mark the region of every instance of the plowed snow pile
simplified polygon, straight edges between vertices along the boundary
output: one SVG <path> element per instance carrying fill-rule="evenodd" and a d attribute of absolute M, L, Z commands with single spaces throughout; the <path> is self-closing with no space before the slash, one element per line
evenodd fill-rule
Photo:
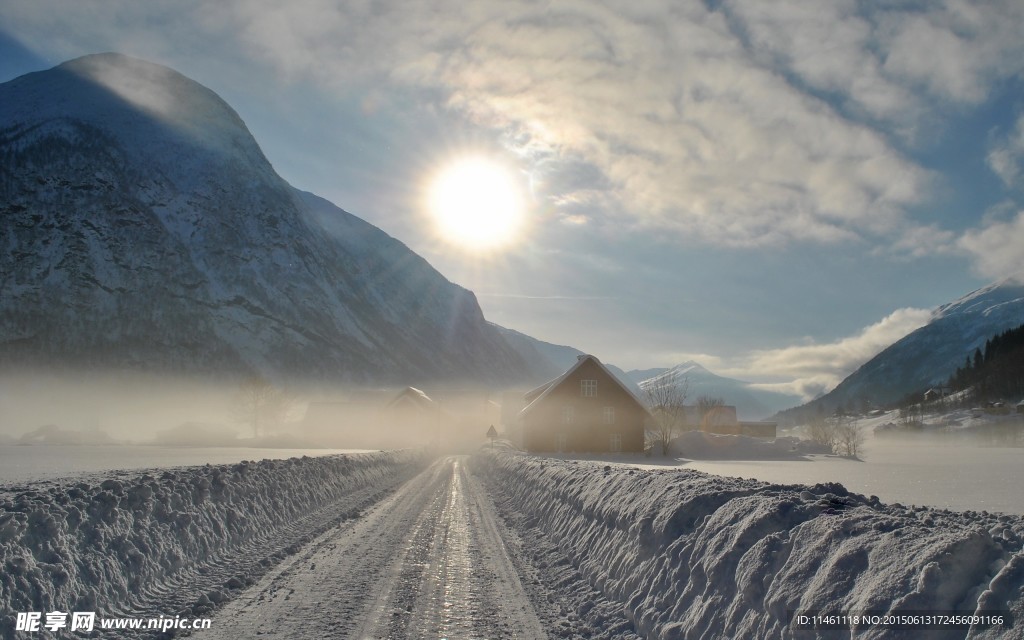
<path fill-rule="evenodd" d="M 970 512 L 954 512 L 882 504 L 876 499 L 848 493 L 841 485 L 788 486 L 714 476 L 690 470 L 647 471 L 500 452 L 485 454 L 475 462 L 502 508 L 520 511 L 529 530 L 519 532 L 527 546 L 531 536 L 551 538 L 587 581 L 610 600 L 623 603 L 638 632 L 647 638 L 762 638 L 815 637 L 814 631 L 795 631 L 790 622 L 793 610 L 850 613 L 869 611 L 1009 612 L 1014 627 L 931 632 L 924 637 L 1024 637 L 1024 556 L 1021 552 L 1024 524 L 1022 517 Z M 899 628 L 878 626 L 861 631 L 857 638 L 904 638 L 919 633 Z M 851 637 L 848 631 L 822 634 L 826 637 Z"/>
<path fill-rule="evenodd" d="M 96 611 L 111 615 L 167 614 L 202 615 L 298 545 L 380 498 L 392 487 L 422 469 L 425 459 L 410 451 L 278 460 L 128 473 L 104 480 L 58 481 L 34 484 L 17 494 L 0 494 L 0 610 L 5 618 L 21 611 Z M 5 632 L 13 628 L 13 621 L 3 620 Z"/>

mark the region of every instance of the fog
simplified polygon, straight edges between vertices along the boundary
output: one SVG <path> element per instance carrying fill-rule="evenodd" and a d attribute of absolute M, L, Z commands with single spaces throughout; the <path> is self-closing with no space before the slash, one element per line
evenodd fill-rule
<path fill-rule="evenodd" d="M 22 445 L 60 445 L 78 452 L 49 456 L 34 451 L 47 476 L 59 475 L 59 465 L 75 456 L 95 457 L 89 470 L 109 459 L 110 469 L 148 464 L 200 464 L 230 458 L 288 457 L 287 451 L 304 452 L 428 447 L 445 452 L 471 452 L 485 443 L 488 427 L 505 432 L 501 403 L 513 414 L 512 400 L 522 395 L 463 386 L 364 388 L 317 385 L 295 385 L 258 379 L 203 379 L 144 374 L 30 374 L 0 376 L 0 443 L 9 459 L 29 459 Z M 875 435 L 874 427 L 892 425 L 890 417 L 861 421 L 866 438 L 857 460 L 821 455 L 732 460 L 725 453 L 717 459 L 693 460 L 682 450 L 672 464 L 720 475 L 744 477 L 785 484 L 839 482 L 854 492 L 879 496 L 883 501 L 971 510 L 1024 513 L 1024 497 L 1012 483 L 1024 466 L 1024 420 L 1014 414 L 997 419 L 988 415 L 954 430 L 932 429 L 914 433 Z M 193 448 L 191 453 L 153 458 L 140 447 Z M 633 458 L 632 463 L 664 465 L 666 461 L 650 458 Z"/>
<path fill-rule="evenodd" d="M 372 449 L 430 446 L 449 451 L 469 451 L 487 441 L 485 435 L 491 424 L 501 432 L 500 393 L 454 385 L 422 390 L 401 386 L 365 388 L 289 383 L 256 377 L 230 379 L 190 378 L 141 373 L 32 373 L 0 375 L 0 444 L 102 445 L 119 444 L 220 447 L 231 446 Z"/>
<path fill-rule="evenodd" d="M 64 433 L 82 434 L 85 443 L 103 443 L 102 433 L 117 441 L 137 443 L 153 440 L 159 430 L 172 428 L 187 422 L 199 422 L 228 425 L 233 422 L 230 411 L 231 385 L 210 384 L 206 381 L 181 379 L 147 374 L 75 374 L 41 373 L 13 374 L 0 375 L 0 433 L 17 438 L 47 425 L 52 425 Z"/>

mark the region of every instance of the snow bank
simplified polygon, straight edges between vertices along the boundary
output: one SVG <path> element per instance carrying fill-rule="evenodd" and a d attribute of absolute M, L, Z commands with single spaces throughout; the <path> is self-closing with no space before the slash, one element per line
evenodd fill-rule
<path fill-rule="evenodd" d="M 205 577 L 209 588 L 184 600 L 185 608 L 156 611 L 163 614 L 201 615 L 251 580 L 253 573 L 277 560 L 292 546 L 353 514 L 422 467 L 423 456 L 412 452 L 386 452 L 189 467 L 124 474 L 102 480 L 37 483 L 16 494 L 0 495 L 0 621 L 5 625 L 1 636 L 12 628 L 15 613 L 25 611 L 95 611 L 110 615 L 134 615 L 182 600 L 179 590 L 193 587 Z"/>
<path fill-rule="evenodd" d="M 973 637 L 1024 637 L 1024 556 L 1021 552 L 1024 518 L 973 512 L 962 513 L 882 504 L 876 499 L 848 493 L 841 485 L 771 485 L 752 480 L 718 477 L 690 470 L 647 471 L 499 452 L 485 453 L 474 461 L 503 510 L 518 512 L 530 526 L 518 532 L 527 547 L 531 537 L 552 539 L 588 582 L 610 600 L 623 603 L 640 634 L 649 638 L 815 638 L 815 632 L 794 630 L 790 623 L 792 611 L 858 612 L 867 611 L 1008 611 L 1017 621 L 1015 629 L 975 629 Z M 868 629 L 859 638 L 911 638 L 915 632 L 881 626 Z M 966 631 L 959 630 L 927 637 L 964 637 Z M 820 637 L 851 637 L 848 631 L 824 633 Z"/>

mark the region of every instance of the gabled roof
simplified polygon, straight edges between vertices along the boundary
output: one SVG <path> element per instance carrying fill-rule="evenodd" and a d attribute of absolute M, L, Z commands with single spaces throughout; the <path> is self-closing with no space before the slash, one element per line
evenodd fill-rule
<path fill-rule="evenodd" d="M 537 406 L 556 388 L 584 364 L 588 362 L 593 362 L 613 381 L 624 391 L 642 408 L 647 411 L 646 406 L 629 387 L 625 385 L 595 356 L 587 354 L 578 356 L 576 364 L 558 377 L 528 392 L 523 396 L 528 405 L 518 413 L 522 416 L 528 413 Z"/>
<path fill-rule="evenodd" d="M 387 405 L 389 408 L 394 407 L 404 400 L 422 408 L 432 408 L 436 403 L 422 391 L 413 387 L 406 387 Z"/>

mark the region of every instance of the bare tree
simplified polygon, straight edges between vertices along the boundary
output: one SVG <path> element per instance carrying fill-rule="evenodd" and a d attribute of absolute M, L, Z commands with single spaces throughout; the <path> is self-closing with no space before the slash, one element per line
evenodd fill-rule
<path fill-rule="evenodd" d="M 724 398 L 718 397 L 713 397 L 705 394 L 701 394 L 696 401 L 699 417 L 701 425 L 706 425 L 709 421 L 709 416 L 713 416 L 719 408 L 725 406 L 725 402 Z"/>
<path fill-rule="evenodd" d="M 685 423 L 686 419 L 686 409 L 685 404 L 688 394 L 688 378 L 679 376 L 677 371 L 672 370 L 645 382 L 641 387 L 648 406 L 655 421 L 654 429 L 647 433 L 648 446 L 659 446 L 663 455 L 667 455 L 669 444 Z"/>
<path fill-rule="evenodd" d="M 853 458 L 857 457 L 865 439 L 864 433 L 856 419 L 838 413 L 830 417 L 817 416 L 808 423 L 807 428 L 808 439 L 816 443 L 826 446 L 832 453 Z"/>
<path fill-rule="evenodd" d="M 844 416 L 836 416 L 834 424 L 835 442 L 833 446 L 834 453 L 852 458 L 856 458 L 864 442 L 865 436 L 858 422 L 854 419 Z"/>
<path fill-rule="evenodd" d="M 920 430 L 923 426 L 923 411 L 920 404 L 909 404 L 911 405 L 901 406 L 899 410 L 899 418 L 900 422 L 905 429 L 914 430 Z"/>
<path fill-rule="evenodd" d="M 837 440 L 834 423 L 823 415 L 818 415 L 811 419 L 807 426 L 807 436 L 814 443 L 826 446 L 830 450 L 834 452 Z"/>
<path fill-rule="evenodd" d="M 257 374 L 246 378 L 240 384 L 234 400 L 233 411 L 239 421 L 249 424 L 252 428 L 254 437 L 258 438 L 263 433 L 277 426 L 283 421 L 291 406 L 290 396 L 283 390 L 275 386 L 261 375 Z"/>

